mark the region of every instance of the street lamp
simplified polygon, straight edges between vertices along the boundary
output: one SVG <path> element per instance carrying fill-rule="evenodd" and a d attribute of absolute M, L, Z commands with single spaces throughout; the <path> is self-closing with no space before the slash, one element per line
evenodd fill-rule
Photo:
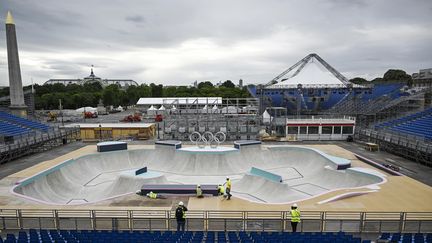
<path fill-rule="evenodd" d="M 99 124 L 99 140 L 102 141 L 102 135 L 101 124 Z"/>

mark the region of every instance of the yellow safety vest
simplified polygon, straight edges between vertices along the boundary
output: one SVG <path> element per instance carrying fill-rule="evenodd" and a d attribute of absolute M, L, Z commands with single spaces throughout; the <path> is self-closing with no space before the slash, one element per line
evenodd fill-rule
<path fill-rule="evenodd" d="M 229 179 L 226 183 L 226 187 L 230 189 L 231 191 L 231 182 Z"/>
<path fill-rule="evenodd" d="M 291 222 L 300 222 L 300 212 L 296 209 L 292 209 L 291 212 Z"/>
<path fill-rule="evenodd" d="M 225 192 L 225 190 L 223 186 L 220 186 L 218 187 L 219 191 L 220 194 L 224 194 Z"/>
<path fill-rule="evenodd" d="M 152 192 L 150 192 L 149 195 L 150 198 L 155 199 L 157 198 L 157 194 Z"/>
<path fill-rule="evenodd" d="M 197 187 L 196 191 L 196 195 L 198 196 L 202 196 L 202 189 Z"/>

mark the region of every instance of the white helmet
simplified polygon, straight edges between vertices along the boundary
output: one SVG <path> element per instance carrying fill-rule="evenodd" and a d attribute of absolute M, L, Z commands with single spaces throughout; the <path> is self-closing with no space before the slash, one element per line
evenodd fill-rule
<path fill-rule="evenodd" d="M 298 207 L 296 203 L 295 202 L 292 206 L 292 207 L 296 207 L 297 208 Z"/>
<path fill-rule="evenodd" d="M 197 184 L 197 187 L 201 187 L 200 184 Z"/>
<path fill-rule="evenodd" d="M 184 204 L 181 200 L 179 203 L 179 206 L 183 206 Z"/>

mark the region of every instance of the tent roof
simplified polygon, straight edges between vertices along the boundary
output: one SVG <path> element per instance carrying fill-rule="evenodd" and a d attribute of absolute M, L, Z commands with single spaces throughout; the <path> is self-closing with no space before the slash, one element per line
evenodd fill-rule
<path fill-rule="evenodd" d="M 313 58 L 311 58 L 303 68 L 296 76 L 292 77 L 295 73 L 300 67 L 300 66 L 292 70 L 284 76 L 289 78 L 285 80 L 274 85 L 295 85 L 299 84 L 306 85 L 344 85 L 342 81 L 340 80 L 328 70 L 318 61 Z"/>

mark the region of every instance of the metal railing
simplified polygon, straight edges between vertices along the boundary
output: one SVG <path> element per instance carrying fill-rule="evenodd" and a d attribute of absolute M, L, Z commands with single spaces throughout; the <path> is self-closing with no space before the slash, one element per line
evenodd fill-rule
<path fill-rule="evenodd" d="M 163 230 L 176 230 L 175 211 L 167 210 L 91 210 L 59 209 L 0 209 L 0 229 L 29 229 L 86 230 Z M 359 233 L 400 232 L 424 233 L 432 232 L 432 212 L 336 212 L 302 211 L 301 216 L 301 222 L 297 228 L 302 232 L 334 232 L 339 231 Z M 186 229 L 196 231 L 291 231 L 289 211 L 190 211 L 186 213 L 187 218 Z"/>

